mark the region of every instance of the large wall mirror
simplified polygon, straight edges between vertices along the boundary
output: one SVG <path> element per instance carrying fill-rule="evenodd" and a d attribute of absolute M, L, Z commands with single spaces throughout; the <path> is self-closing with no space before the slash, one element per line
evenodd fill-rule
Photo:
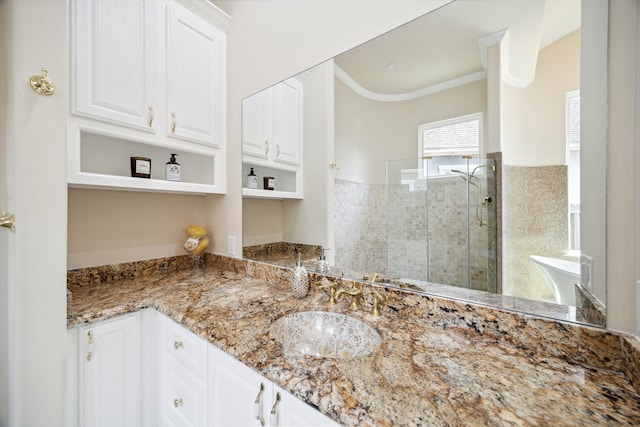
<path fill-rule="evenodd" d="M 604 229 L 606 114 L 606 18 L 579 0 L 533 1 L 458 0 L 272 87 L 243 100 L 243 254 L 247 258 L 293 266 L 300 251 L 309 270 L 322 269 L 318 259 L 323 255 L 330 267 L 326 274 L 373 281 L 412 292 L 426 292 L 565 320 L 605 326 Z"/>

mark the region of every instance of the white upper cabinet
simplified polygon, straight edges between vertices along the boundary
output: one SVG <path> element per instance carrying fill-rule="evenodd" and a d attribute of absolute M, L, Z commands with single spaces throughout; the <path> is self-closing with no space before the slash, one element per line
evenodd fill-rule
<path fill-rule="evenodd" d="M 167 112 L 167 134 L 173 137 L 218 146 L 222 144 L 224 120 L 225 96 L 225 77 L 226 35 L 199 17 L 174 4 L 167 4 Z"/>
<path fill-rule="evenodd" d="M 273 114 L 273 122 L 274 162 L 296 165 L 300 165 L 302 157 L 302 146 L 303 136 L 302 131 L 303 115 L 303 96 L 302 83 L 293 77 L 279 84 L 274 87 Z"/>
<path fill-rule="evenodd" d="M 71 187 L 120 189 L 184 193 L 226 193 L 226 32 L 231 18 L 210 3 L 199 0 L 71 0 L 70 38 L 71 106 L 69 119 L 68 182 Z M 150 179 L 133 177 L 129 167 L 130 157 L 151 158 Z M 172 153 L 177 154 L 182 174 L 182 182 L 166 181 L 164 166 Z"/>
<path fill-rule="evenodd" d="M 72 48 L 72 78 L 75 89 L 71 104 L 74 113 L 132 127 L 146 131 L 153 131 L 151 119 L 153 106 L 157 104 L 156 72 L 155 37 L 148 37 L 156 33 L 155 1 L 151 0 L 135 1 L 111 0 L 86 0 L 74 2 L 75 8 L 75 35 Z"/>
<path fill-rule="evenodd" d="M 252 163 L 262 164 L 276 168 L 282 167 L 288 168 L 284 165 L 298 166 L 301 164 L 303 141 L 303 84 L 294 77 L 251 96 L 243 100 L 242 123 L 243 153 L 245 161 Z"/>

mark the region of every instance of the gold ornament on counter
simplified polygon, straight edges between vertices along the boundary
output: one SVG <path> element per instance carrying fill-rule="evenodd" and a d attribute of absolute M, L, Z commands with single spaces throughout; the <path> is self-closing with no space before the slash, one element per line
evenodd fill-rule
<path fill-rule="evenodd" d="M 207 229 L 198 225 L 190 225 L 184 230 L 188 240 L 182 245 L 192 258 L 194 260 L 195 266 L 203 266 L 202 262 L 205 251 L 209 244 L 209 240 L 207 237 Z"/>

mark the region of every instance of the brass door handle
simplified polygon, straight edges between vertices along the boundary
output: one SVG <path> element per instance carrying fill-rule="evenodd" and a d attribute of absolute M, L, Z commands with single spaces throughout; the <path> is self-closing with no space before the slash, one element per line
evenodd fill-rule
<path fill-rule="evenodd" d="M 8 214 L 8 213 L 1 216 L 0 217 L 0 226 L 8 228 L 12 230 L 13 232 L 15 229 L 15 216 L 12 214 Z"/>

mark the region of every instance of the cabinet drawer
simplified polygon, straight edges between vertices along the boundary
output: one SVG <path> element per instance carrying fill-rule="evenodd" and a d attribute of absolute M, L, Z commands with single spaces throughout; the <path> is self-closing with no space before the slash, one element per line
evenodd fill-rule
<path fill-rule="evenodd" d="M 192 372 L 196 376 L 204 378 L 207 372 L 207 344 L 205 340 L 197 336 L 172 320 L 163 316 L 161 328 L 161 344 L 164 354 L 172 358 L 185 368 Z"/>
<path fill-rule="evenodd" d="M 207 409 L 207 385 L 204 377 L 197 377 L 183 367 L 177 362 L 169 358 L 165 364 L 163 374 L 161 400 L 161 417 L 163 426 L 192 426 L 196 427 L 206 425 Z"/>

